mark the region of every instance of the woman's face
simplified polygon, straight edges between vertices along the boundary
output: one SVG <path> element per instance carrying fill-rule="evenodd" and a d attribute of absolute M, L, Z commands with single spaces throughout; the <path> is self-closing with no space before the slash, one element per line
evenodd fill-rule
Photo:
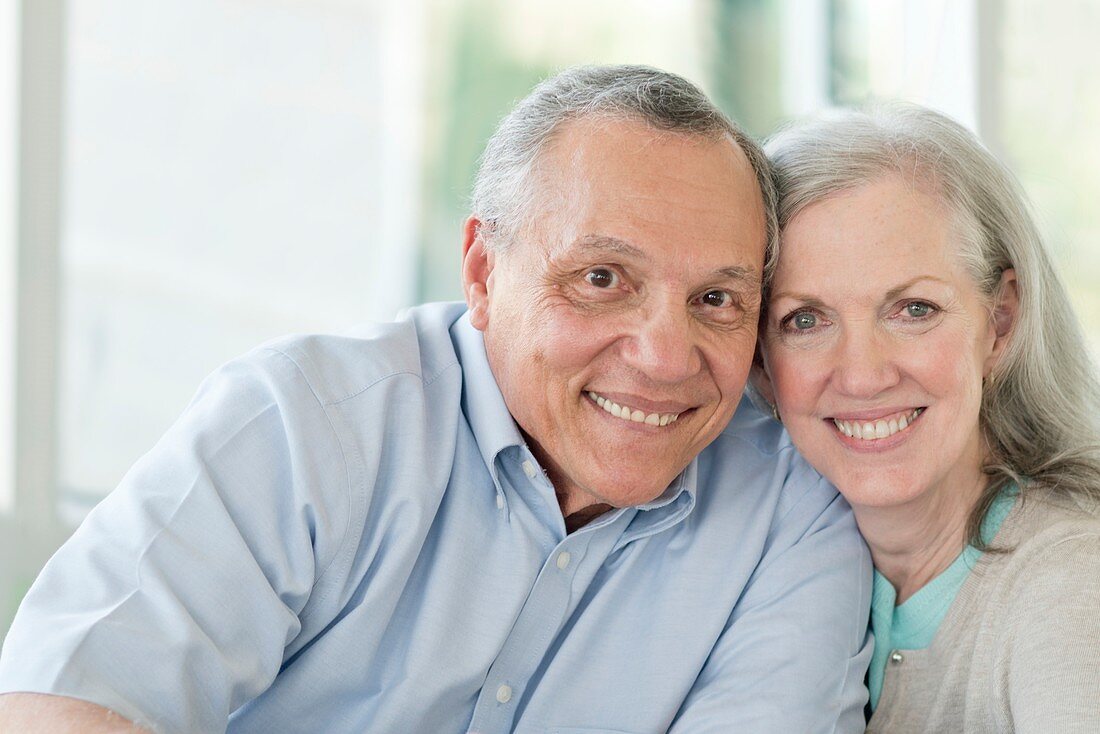
<path fill-rule="evenodd" d="M 919 498 L 973 490 L 982 480 L 980 469 L 984 454 L 978 419 L 983 380 L 1000 349 L 989 306 L 960 262 L 948 211 L 937 199 L 901 178 L 887 177 L 814 204 L 795 217 L 783 232 L 781 254 L 762 336 L 765 367 L 782 420 L 803 456 L 840 489 L 852 506 L 898 506 Z"/>

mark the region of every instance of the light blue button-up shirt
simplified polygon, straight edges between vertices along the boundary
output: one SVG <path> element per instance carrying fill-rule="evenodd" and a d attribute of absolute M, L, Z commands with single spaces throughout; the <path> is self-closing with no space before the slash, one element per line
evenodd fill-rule
<path fill-rule="evenodd" d="M 743 402 L 730 426 L 653 503 L 611 511 L 567 535 L 555 493 L 510 416 L 489 369 L 481 339 L 458 304 L 414 308 L 404 320 L 351 335 L 295 338 L 274 343 L 222 368 L 206 381 L 180 420 L 95 511 L 46 567 L 21 607 L 0 657 L 0 690 L 49 692 L 92 701 L 162 732 L 612 732 L 809 732 L 862 731 L 871 567 L 847 505 L 795 453 L 779 426 Z"/>

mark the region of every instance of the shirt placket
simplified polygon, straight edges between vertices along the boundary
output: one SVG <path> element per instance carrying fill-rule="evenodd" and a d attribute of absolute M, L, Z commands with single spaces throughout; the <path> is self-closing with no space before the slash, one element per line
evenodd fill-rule
<path fill-rule="evenodd" d="M 616 512 L 616 517 L 596 521 L 590 526 L 567 536 L 556 545 L 545 560 L 501 650 L 488 672 L 475 706 L 468 732 L 472 734 L 495 734 L 513 731 L 518 706 L 525 698 L 529 684 L 543 663 L 550 647 L 613 545 L 626 520 Z M 547 484 L 539 489 L 552 491 L 548 481 L 528 458 L 520 464 L 525 477 L 534 485 Z"/>

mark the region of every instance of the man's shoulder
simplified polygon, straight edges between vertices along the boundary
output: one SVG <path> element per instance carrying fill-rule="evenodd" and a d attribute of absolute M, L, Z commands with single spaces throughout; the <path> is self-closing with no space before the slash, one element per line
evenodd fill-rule
<path fill-rule="evenodd" d="M 762 501 L 769 496 L 775 498 L 777 512 L 782 513 L 810 499 L 813 506 L 826 506 L 834 501 L 839 493 L 798 452 L 781 424 L 755 404 L 752 397 L 746 393 L 728 426 L 700 455 L 701 467 L 708 483 L 729 484 L 746 487 Z M 728 498 L 735 493 L 726 492 Z"/>
<path fill-rule="evenodd" d="M 288 363 L 303 376 L 318 400 L 324 404 L 335 404 L 358 395 L 383 382 L 396 378 L 413 378 L 403 383 L 424 387 L 431 384 L 448 371 L 458 372 L 459 359 L 450 336 L 450 328 L 466 311 L 462 303 L 431 303 L 407 309 L 393 322 L 366 323 L 335 333 L 289 335 L 265 343 L 240 358 L 258 370 L 269 373 Z"/>
<path fill-rule="evenodd" d="M 741 400 L 733 417 L 715 444 L 742 444 L 748 449 L 763 456 L 775 456 L 795 453 L 795 449 L 782 425 L 769 414 L 764 412 L 747 390 Z"/>

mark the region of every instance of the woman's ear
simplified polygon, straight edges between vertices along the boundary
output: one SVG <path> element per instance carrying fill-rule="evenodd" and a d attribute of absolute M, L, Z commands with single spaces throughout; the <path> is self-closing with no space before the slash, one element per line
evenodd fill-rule
<path fill-rule="evenodd" d="M 1011 335 L 1017 319 L 1019 301 L 1018 282 L 1013 268 L 1008 268 L 1003 271 L 994 299 L 993 309 L 991 313 L 991 322 L 995 337 L 992 349 L 986 363 L 985 375 L 989 374 L 1000 359 L 1011 338 Z"/>

